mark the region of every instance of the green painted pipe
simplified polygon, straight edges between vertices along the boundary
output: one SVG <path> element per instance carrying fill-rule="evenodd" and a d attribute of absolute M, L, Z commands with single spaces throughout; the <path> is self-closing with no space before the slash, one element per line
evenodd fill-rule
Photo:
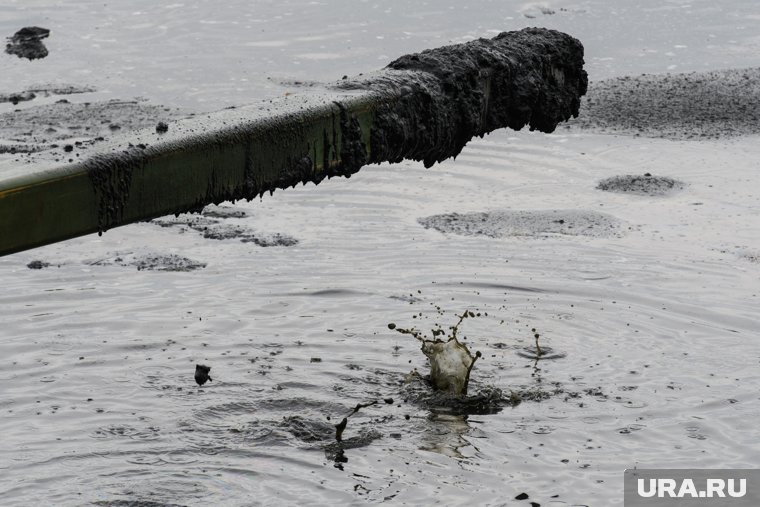
<path fill-rule="evenodd" d="M 14 168 L 7 174 L 0 174 L 0 256 L 138 221 L 174 213 L 196 211 L 210 203 L 253 198 L 276 189 L 335 176 L 350 176 L 366 164 L 420 159 L 427 166 L 458 154 L 470 139 L 503 127 L 536 129 L 551 133 L 559 122 L 576 115 L 587 84 L 581 43 L 566 34 L 546 29 L 528 29 L 402 57 L 376 73 L 343 80 L 319 94 L 283 98 L 169 123 L 166 133 L 151 129 L 129 133 L 101 143 L 95 153 L 75 163 Z"/>

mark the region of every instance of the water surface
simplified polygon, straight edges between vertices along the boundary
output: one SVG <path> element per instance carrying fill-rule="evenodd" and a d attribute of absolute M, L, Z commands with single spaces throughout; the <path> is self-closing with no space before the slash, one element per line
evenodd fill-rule
<path fill-rule="evenodd" d="M 4 505 L 204 505 L 447 504 L 511 505 L 521 492 L 542 505 L 622 505 L 622 470 L 632 467 L 755 468 L 760 456 L 757 424 L 760 350 L 757 315 L 760 280 L 760 146 L 757 135 L 696 141 L 606 135 L 576 128 L 549 135 L 501 131 L 471 143 L 458 158 L 426 170 L 417 162 L 367 167 L 353 177 L 285 191 L 207 215 L 142 223 L 1 258 L 0 330 L 0 493 Z M 208 111 L 301 89 L 303 80 L 329 80 L 377 68 L 402 53 L 531 25 L 562 28 L 584 41 L 591 80 L 641 73 L 759 66 L 753 2 L 565 2 L 391 3 L 351 2 L 179 2 L 175 4 L 18 1 L 0 7 L 0 29 L 9 35 L 30 23 L 50 28 L 49 58 L 29 63 L 4 54 L 0 91 L 17 91 L 38 83 L 59 82 L 92 86 L 98 90 L 69 100 L 145 97 L 150 103 Z M 415 402 L 401 382 L 412 369 L 427 370 L 417 341 L 388 329 L 388 324 L 427 326 L 450 323 L 467 308 L 489 313 L 462 325 L 468 346 L 483 353 L 472 372 L 471 389 L 542 390 L 550 396 L 487 415 L 450 416 Z M 538 227 L 519 234 L 461 234 L 423 227 L 420 221 L 436 215 L 543 216 L 565 212 L 568 218 L 601 214 L 615 219 L 615 234 L 565 234 L 563 228 Z M 596 184 L 611 176 L 646 173 L 678 180 L 685 186 L 666 195 L 635 195 L 600 191 Z M 365 439 L 338 461 L 330 450 L 333 427 L 357 405 L 381 400 L 350 417 L 343 439 Z M 534 362 L 526 352 L 534 343 L 532 327 L 559 358 Z M 144 259 L 175 259 L 163 265 L 203 266 L 183 271 L 137 268 Z M 192 378 L 197 363 L 210 365 L 213 381 L 198 389 Z M 207 228 L 243 231 L 217 240 L 202 232 Z M 295 239 L 264 247 L 243 237 Z"/>

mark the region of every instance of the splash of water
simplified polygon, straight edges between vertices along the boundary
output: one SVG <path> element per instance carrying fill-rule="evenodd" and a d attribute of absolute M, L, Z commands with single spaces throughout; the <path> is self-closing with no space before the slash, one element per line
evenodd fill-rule
<path fill-rule="evenodd" d="M 435 389 L 457 396 L 466 396 L 471 371 L 476 361 L 482 354 L 478 351 L 473 355 L 467 346 L 458 340 L 457 335 L 459 327 L 466 318 L 470 318 L 481 315 L 465 309 L 456 325 L 450 327 L 451 332 L 445 341 L 437 337 L 446 333 L 439 327 L 432 330 L 432 338 L 428 338 L 421 332 L 413 328 L 407 329 L 399 328 L 394 324 L 389 324 L 389 328 L 398 332 L 411 335 L 421 342 L 421 350 L 429 360 L 430 366 L 430 382 Z"/>

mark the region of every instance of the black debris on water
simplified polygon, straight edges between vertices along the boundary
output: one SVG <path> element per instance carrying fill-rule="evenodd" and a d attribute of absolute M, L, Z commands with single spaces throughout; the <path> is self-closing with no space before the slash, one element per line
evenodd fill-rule
<path fill-rule="evenodd" d="M 243 243 L 248 243 L 263 247 L 289 247 L 299 244 L 298 239 L 283 233 L 259 233 L 242 224 L 236 224 L 222 223 L 221 220 L 229 218 L 243 218 L 247 214 L 243 211 L 227 210 L 223 207 L 213 207 L 208 211 L 204 210 L 201 216 L 189 214 L 181 214 L 175 217 L 169 216 L 152 220 L 151 222 L 162 227 L 177 227 L 183 231 L 189 229 L 199 232 L 205 239 L 220 240 L 237 240 Z"/>
<path fill-rule="evenodd" d="M 96 266 L 109 266 L 113 265 L 126 267 L 131 266 L 136 267 L 138 271 L 182 272 L 187 272 L 205 268 L 207 264 L 175 254 L 153 253 L 139 253 L 126 252 L 109 254 L 107 257 L 88 262 L 89 265 Z"/>
<path fill-rule="evenodd" d="M 622 235 L 621 222 L 611 215 L 594 211 L 578 210 L 497 210 L 488 212 L 450 213 L 419 218 L 418 223 L 428 229 L 432 228 L 440 232 L 468 236 L 484 236 L 493 238 L 514 237 L 543 237 L 549 235 L 586 236 L 595 237 L 613 237 Z"/>
<path fill-rule="evenodd" d="M 16 106 L 20 102 L 28 101 L 32 100 L 36 98 L 36 94 L 27 90 L 22 92 L 18 92 L 7 94 L 0 94 L 0 103 L 9 102 Z"/>
<path fill-rule="evenodd" d="M 48 50 L 41 41 L 50 35 L 50 30 L 35 26 L 22 28 L 12 36 L 8 38 L 5 51 L 8 54 L 31 60 L 45 58 L 48 54 Z"/>
<path fill-rule="evenodd" d="M 653 196 L 663 196 L 684 188 L 686 185 L 682 182 L 669 177 L 659 176 L 653 176 L 650 172 L 643 175 L 623 175 L 615 176 L 599 181 L 596 188 L 603 191 L 618 193 Z"/>
<path fill-rule="evenodd" d="M 27 268 L 34 270 L 37 270 L 49 267 L 50 263 L 44 261 L 38 260 L 33 260 L 27 264 Z"/>
<path fill-rule="evenodd" d="M 347 417 L 344 417 L 341 422 L 335 425 L 336 430 L 335 437 L 335 438 L 337 442 L 341 442 L 342 440 L 342 435 L 347 425 L 348 419 Z"/>
<path fill-rule="evenodd" d="M 196 364 L 195 374 L 194 377 L 196 382 L 200 386 L 204 385 L 208 381 L 214 380 L 209 376 L 209 374 L 211 367 L 204 365 Z"/>

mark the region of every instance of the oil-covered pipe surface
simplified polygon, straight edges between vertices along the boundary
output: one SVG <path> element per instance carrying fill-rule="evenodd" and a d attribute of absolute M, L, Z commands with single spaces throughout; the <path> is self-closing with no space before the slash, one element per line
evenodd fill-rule
<path fill-rule="evenodd" d="M 581 96 L 587 91 L 587 77 L 583 67 L 583 47 L 577 39 L 553 30 L 532 28 L 401 57 L 375 73 L 343 80 L 316 95 L 293 96 L 170 123 L 155 129 L 137 131 L 106 141 L 94 155 L 70 165 L 42 165 L 0 178 L 0 256 L 10 253 L 167 214 L 198 210 L 208 204 L 231 200 L 256 198 L 266 192 L 336 176 L 349 176 L 368 163 L 397 162 L 406 159 L 423 161 L 426 167 L 458 154 L 470 139 L 504 127 L 552 132 L 558 123 L 578 115 Z"/>

